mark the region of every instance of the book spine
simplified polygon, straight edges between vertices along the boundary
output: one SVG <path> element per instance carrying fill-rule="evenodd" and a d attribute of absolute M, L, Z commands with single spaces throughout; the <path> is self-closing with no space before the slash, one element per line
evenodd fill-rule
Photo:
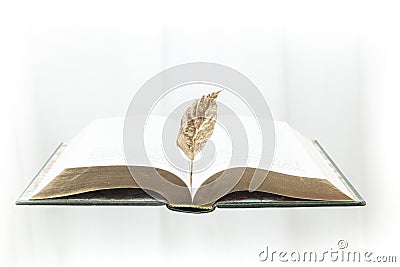
<path fill-rule="evenodd" d="M 215 206 L 209 205 L 202 206 L 198 205 L 177 204 L 166 204 L 167 208 L 173 211 L 188 213 L 200 214 L 201 213 L 207 213 L 212 211 L 215 210 Z"/>

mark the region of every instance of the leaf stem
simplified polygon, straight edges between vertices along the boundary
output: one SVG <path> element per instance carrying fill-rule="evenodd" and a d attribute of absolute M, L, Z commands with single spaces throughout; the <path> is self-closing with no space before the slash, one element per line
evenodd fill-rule
<path fill-rule="evenodd" d="M 192 181 L 193 167 L 193 160 L 191 160 L 190 163 L 190 192 L 192 192 Z"/>

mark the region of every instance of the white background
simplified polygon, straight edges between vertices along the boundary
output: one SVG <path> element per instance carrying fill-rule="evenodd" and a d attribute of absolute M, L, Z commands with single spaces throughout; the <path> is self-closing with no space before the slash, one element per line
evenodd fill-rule
<path fill-rule="evenodd" d="M 139 264 L 196 265 L 211 262 L 222 264 L 267 265 L 258 261 L 258 253 L 268 245 L 271 249 L 326 250 L 336 248 L 338 239 L 346 239 L 353 250 L 368 250 L 381 255 L 394 255 L 398 257 L 400 175 L 398 169 L 400 94 L 400 7 L 397 1 L 242 1 L 238 3 L 231 1 L 134 1 L 104 3 L 100 1 L 1 1 L 0 8 L 0 218 L 0 266 L 135 266 Z M 236 210 L 220 209 L 210 214 L 198 216 L 171 212 L 165 208 L 115 207 L 15 207 L 14 202 L 31 179 L 59 143 L 68 140 L 92 119 L 113 116 L 123 116 L 134 93 L 147 79 L 168 67 L 194 61 L 214 62 L 229 66 L 243 73 L 257 85 L 269 103 L 275 119 L 285 120 L 309 137 L 318 139 L 367 201 L 367 207 L 351 208 L 313 208 Z"/>

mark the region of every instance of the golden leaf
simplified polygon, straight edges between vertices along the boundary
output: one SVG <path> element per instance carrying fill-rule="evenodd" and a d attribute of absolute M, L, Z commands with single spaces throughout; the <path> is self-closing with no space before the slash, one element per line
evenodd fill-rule
<path fill-rule="evenodd" d="M 216 99 L 218 95 L 222 90 L 207 95 L 203 95 L 200 99 L 198 99 L 189 107 L 187 109 L 183 115 L 181 121 L 181 126 L 178 134 L 177 145 L 191 161 L 190 172 L 190 182 L 192 185 L 192 170 L 194 157 L 202 150 L 213 132 L 216 121 L 217 113 L 217 108 Z"/>

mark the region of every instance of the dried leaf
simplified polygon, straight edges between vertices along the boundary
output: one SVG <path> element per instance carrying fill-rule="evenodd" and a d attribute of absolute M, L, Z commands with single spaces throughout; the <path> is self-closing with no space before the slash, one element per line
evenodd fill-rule
<path fill-rule="evenodd" d="M 199 153 L 204 147 L 206 143 L 213 133 L 217 115 L 217 109 L 216 98 L 221 91 L 217 91 L 202 97 L 194 102 L 186 111 L 183 115 L 181 121 L 181 126 L 178 135 L 177 142 L 177 146 L 182 149 L 186 156 L 193 162 L 195 155 Z"/>

